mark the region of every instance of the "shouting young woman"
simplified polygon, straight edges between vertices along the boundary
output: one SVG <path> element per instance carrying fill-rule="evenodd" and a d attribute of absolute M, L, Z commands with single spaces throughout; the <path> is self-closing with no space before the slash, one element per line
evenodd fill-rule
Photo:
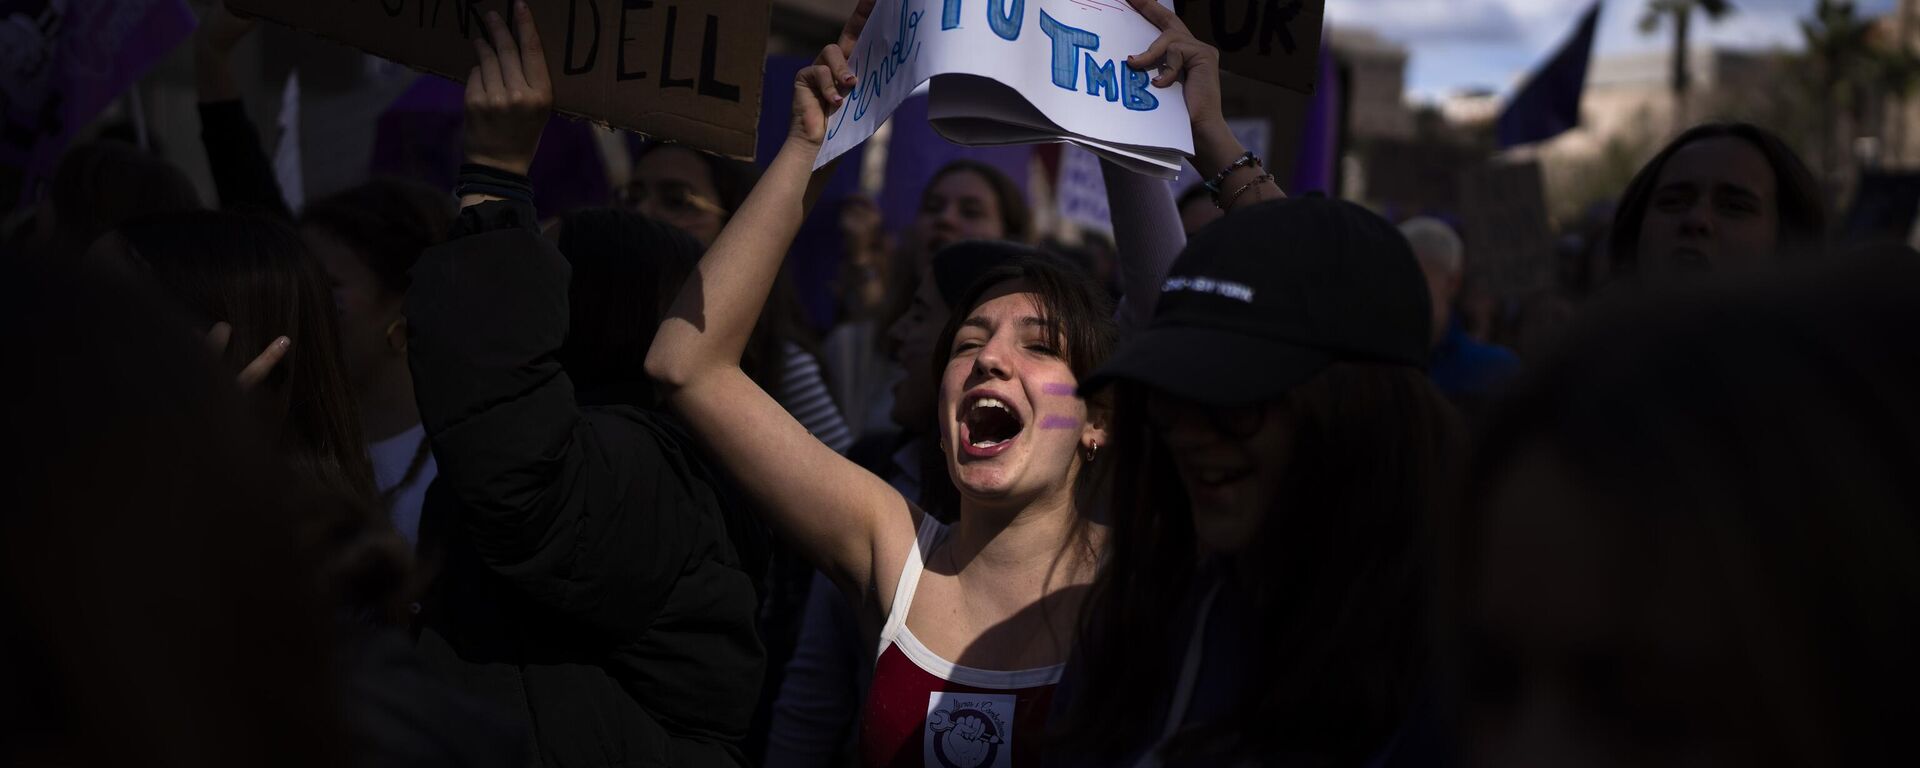
<path fill-rule="evenodd" d="M 1106 441 L 1102 413 L 1076 395 L 1078 378 L 1102 362 L 1115 337 L 1109 300 L 1089 278 L 1036 254 L 1022 257 L 982 279 L 957 303 L 936 347 L 938 439 L 949 477 L 960 494 L 959 515 L 950 527 L 925 514 L 890 485 L 821 445 L 741 370 L 738 363 L 756 317 L 808 206 L 826 120 L 859 81 L 845 61 L 873 4 L 865 0 L 840 35 L 798 79 L 789 137 L 750 196 L 713 244 L 657 335 L 647 363 L 668 401 L 770 519 L 854 600 L 877 648 L 876 670 L 863 716 L 859 750 L 867 766 L 924 765 L 985 749 L 1029 762 L 1070 642 L 1081 595 L 1093 576 L 1101 532 L 1088 521 L 1076 492 Z"/>

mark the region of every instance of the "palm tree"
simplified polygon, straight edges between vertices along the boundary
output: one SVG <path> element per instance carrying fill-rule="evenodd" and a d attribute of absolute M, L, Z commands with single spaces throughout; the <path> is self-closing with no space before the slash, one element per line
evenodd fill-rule
<path fill-rule="evenodd" d="M 1815 80 L 1816 92 L 1822 102 L 1826 130 L 1822 150 L 1829 196 L 1836 201 L 1840 197 L 1851 162 L 1850 144 L 1866 108 L 1864 92 L 1878 81 L 1900 79 L 1906 74 L 1894 59 L 1878 57 L 1869 45 L 1869 26 L 1858 17 L 1853 0 L 1819 0 L 1813 16 L 1801 22 L 1801 29 Z"/>
<path fill-rule="evenodd" d="M 1673 42 L 1671 85 L 1674 99 L 1673 131 L 1677 133 L 1687 125 L 1687 95 L 1690 88 L 1690 76 L 1688 65 L 1689 28 L 1692 15 L 1697 10 L 1703 13 L 1709 21 L 1717 21 L 1736 10 L 1728 0 L 1647 0 L 1646 8 L 1639 22 L 1639 28 L 1643 34 L 1651 34 L 1657 31 L 1664 18 L 1672 17 Z"/>

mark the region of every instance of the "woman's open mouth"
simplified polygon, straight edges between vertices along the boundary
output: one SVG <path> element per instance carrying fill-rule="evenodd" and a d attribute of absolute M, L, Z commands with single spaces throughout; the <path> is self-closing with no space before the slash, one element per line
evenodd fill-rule
<path fill-rule="evenodd" d="M 965 403 L 959 418 L 962 449 L 969 457 L 986 458 L 998 455 L 1008 449 L 1024 428 L 1024 424 L 1017 412 L 1003 400 L 991 394 L 980 394 L 970 397 Z"/>

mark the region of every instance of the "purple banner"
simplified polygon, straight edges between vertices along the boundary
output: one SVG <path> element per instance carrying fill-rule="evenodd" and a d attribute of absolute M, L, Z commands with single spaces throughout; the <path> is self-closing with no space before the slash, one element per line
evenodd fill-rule
<path fill-rule="evenodd" d="M 111 102 L 193 32 L 197 21 L 183 0 L 0 0 L 0 165 L 20 174 L 19 203 L 31 204 L 45 194 L 45 185 L 67 144 Z"/>
<path fill-rule="evenodd" d="M 803 224 L 789 251 L 786 266 L 800 303 L 815 329 L 823 332 L 837 321 L 838 306 L 831 290 L 845 252 L 838 221 L 841 202 L 858 191 L 863 160 L 861 153 L 853 152 L 843 157 L 836 171 L 822 191 L 817 203 Z M 769 164 L 787 136 L 791 111 L 795 75 L 804 66 L 811 64 L 811 57 L 775 55 L 767 58 L 764 77 L 756 159 L 762 168 Z"/>

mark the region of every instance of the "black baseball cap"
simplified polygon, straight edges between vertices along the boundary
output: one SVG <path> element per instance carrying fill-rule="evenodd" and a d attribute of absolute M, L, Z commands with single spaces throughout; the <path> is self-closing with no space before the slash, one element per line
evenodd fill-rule
<path fill-rule="evenodd" d="M 1149 326 L 1126 340 L 1109 360 L 1083 382 L 1082 391 L 1093 392 L 1119 379 L 1137 381 L 1193 402 L 1222 406 L 1249 405 L 1277 398 L 1336 361 L 1363 361 L 1424 367 L 1429 356 L 1431 301 L 1425 279 L 1404 236 L 1383 218 L 1353 203 L 1322 198 L 1295 198 L 1262 203 L 1232 213 L 1196 235 L 1171 267 Z"/>

